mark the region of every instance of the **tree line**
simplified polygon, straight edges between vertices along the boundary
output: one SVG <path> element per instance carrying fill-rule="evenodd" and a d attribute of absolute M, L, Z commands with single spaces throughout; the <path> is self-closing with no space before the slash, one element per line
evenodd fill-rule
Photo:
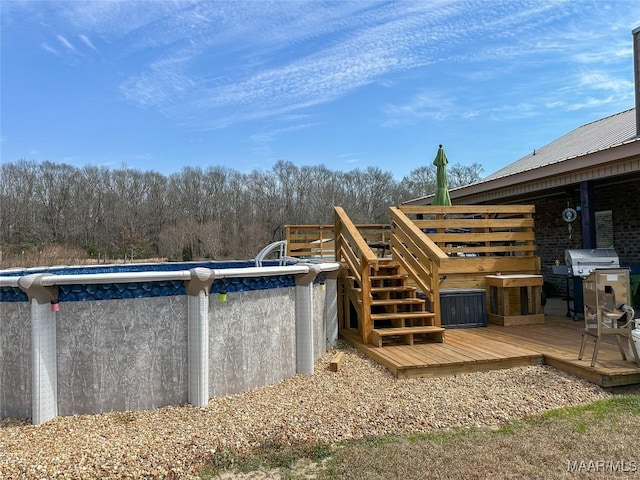
<path fill-rule="evenodd" d="M 94 166 L 76 167 L 65 164 L 22 160 L 0 166 L 0 233 L 5 254 L 25 248 L 42 248 L 48 245 L 62 245 L 80 248 L 90 257 L 124 258 L 128 259 L 162 257 L 170 260 L 252 258 L 267 244 L 284 238 L 284 227 L 288 224 L 333 224 L 333 206 L 342 206 L 355 223 L 388 223 L 388 207 L 409 199 L 434 193 L 436 188 L 435 166 L 431 165 L 418 168 L 398 182 L 391 173 L 372 167 L 344 172 L 328 170 L 324 165 L 299 167 L 288 161 L 278 161 L 271 170 L 242 173 L 222 166 L 186 167 L 169 177 L 153 171 L 141 171 L 125 167 L 116 169 Z M 475 163 L 469 166 L 454 163 L 448 167 L 449 188 L 479 181 L 482 167 Z"/>

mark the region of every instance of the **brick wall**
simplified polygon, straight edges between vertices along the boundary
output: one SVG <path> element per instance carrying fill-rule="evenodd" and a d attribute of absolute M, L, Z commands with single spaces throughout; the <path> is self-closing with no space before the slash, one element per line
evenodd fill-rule
<path fill-rule="evenodd" d="M 614 230 L 614 248 L 619 257 L 621 262 L 632 263 L 640 263 L 640 180 L 635 182 L 629 182 L 611 187 L 594 188 L 593 194 L 596 201 L 596 210 L 612 210 Z"/>
<path fill-rule="evenodd" d="M 579 190 L 571 191 L 561 192 L 554 196 L 528 201 L 519 202 L 536 205 L 535 226 L 537 253 L 541 260 L 541 266 L 544 277 L 558 295 L 566 295 L 566 279 L 552 273 L 552 266 L 557 259 L 563 265 L 565 249 L 582 249 L 581 219 L 579 214 L 577 221 L 571 223 L 573 231 L 569 232 L 567 223 L 561 217 L 562 211 L 569 206 L 574 208 L 580 204 Z M 613 218 L 614 248 L 619 257 L 621 263 L 633 263 L 640 264 L 640 181 L 628 182 L 613 186 L 594 186 L 592 200 L 595 211 L 611 210 Z"/>
<path fill-rule="evenodd" d="M 536 207 L 535 222 L 535 228 L 537 252 L 541 262 L 541 267 L 545 282 L 549 283 L 555 292 L 560 295 L 566 295 L 566 278 L 553 274 L 552 267 L 557 261 L 561 264 L 565 263 L 564 258 L 566 249 L 582 248 L 582 239 L 579 219 L 571 224 L 572 228 L 570 233 L 567 223 L 561 218 L 562 211 L 566 208 L 569 200 L 569 206 L 574 207 L 579 203 L 579 198 L 570 200 L 569 194 L 563 193 L 556 196 L 531 201 Z"/>

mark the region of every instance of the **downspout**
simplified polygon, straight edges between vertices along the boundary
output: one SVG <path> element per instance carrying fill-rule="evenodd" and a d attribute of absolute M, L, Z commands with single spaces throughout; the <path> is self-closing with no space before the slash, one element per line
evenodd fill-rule
<path fill-rule="evenodd" d="M 636 129 L 636 137 L 640 135 L 640 26 L 632 31 L 633 39 L 633 50 L 634 72 L 635 98 Z"/>

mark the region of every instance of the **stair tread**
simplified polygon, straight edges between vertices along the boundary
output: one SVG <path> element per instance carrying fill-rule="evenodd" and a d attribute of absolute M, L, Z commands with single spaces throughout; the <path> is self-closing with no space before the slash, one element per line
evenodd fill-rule
<path fill-rule="evenodd" d="M 409 312 L 389 313 L 385 313 L 371 314 L 371 320 L 389 320 L 398 319 L 421 318 L 427 318 L 434 317 L 435 313 L 424 311 L 422 312 Z"/>
<path fill-rule="evenodd" d="M 391 258 L 384 258 L 379 260 L 379 268 L 399 268 L 401 264 L 397 261 Z"/>
<path fill-rule="evenodd" d="M 397 279 L 399 280 L 406 279 L 410 276 L 406 274 L 394 274 L 392 275 L 374 275 L 370 276 L 371 281 L 372 280 L 390 280 Z"/>
<path fill-rule="evenodd" d="M 371 287 L 371 293 L 394 292 L 405 292 L 407 293 L 414 292 L 418 289 L 413 286 L 395 286 L 393 287 Z M 360 294 L 362 290 L 360 287 L 356 287 L 352 289 Z"/>
<path fill-rule="evenodd" d="M 400 335 L 418 333 L 437 333 L 446 331 L 443 327 L 434 326 L 416 326 L 412 327 L 385 328 L 372 329 L 374 330 L 372 331 L 381 336 Z"/>
<path fill-rule="evenodd" d="M 416 305 L 425 303 L 423 299 L 417 298 L 400 298 L 396 299 L 376 299 L 372 300 L 371 305 L 381 306 L 384 305 Z"/>
<path fill-rule="evenodd" d="M 371 291 L 374 292 L 385 292 L 402 291 L 406 291 L 408 292 L 417 290 L 417 288 L 413 286 L 393 286 L 391 287 L 371 287 Z"/>

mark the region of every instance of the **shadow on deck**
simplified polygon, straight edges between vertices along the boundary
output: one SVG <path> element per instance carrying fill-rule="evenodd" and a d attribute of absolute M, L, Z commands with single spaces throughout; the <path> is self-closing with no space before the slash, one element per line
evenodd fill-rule
<path fill-rule="evenodd" d="M 623 361 L 614 339 L 606 338 L 602 341 L 595 368 L 590 366 L 593 342 L 588 342 L 583 360 L 577 359 L 581 341 L 581 333 L 584 325 L 582 321 L 574 321 L 559 313 L 562 307 L 552 308 L 546 313 L 544 324 L 513 326 L 506 327 L 493 325 L 487 327 L 466 329 L 446 329 L 445 343 L 417 343 L 411 346 L 399 344 L 379 347 L 364 344 L 357 334 L 343 331 L 343 338 L 375 361 L 385 366 L 399 378 L 435 377 L 529 365 L 546 364 L 604 387 L 640 384 L 640 370 L 631 359 L 633 358 L 627 345 L 627 360 Z"/>

